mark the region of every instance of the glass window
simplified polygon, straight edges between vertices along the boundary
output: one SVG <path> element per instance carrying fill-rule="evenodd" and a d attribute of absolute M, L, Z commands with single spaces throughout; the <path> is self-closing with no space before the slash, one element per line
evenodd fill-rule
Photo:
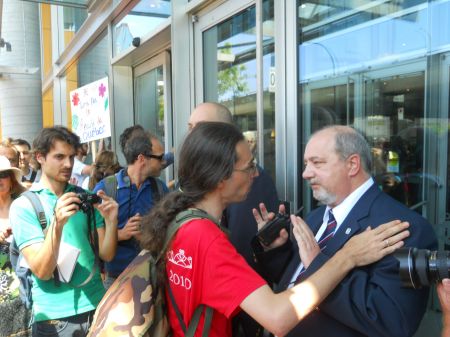
<path fill-rule="evenodd" d="M 262 40 L 263 93 L 257 93 L 256 34 L 256 7 L 252 6 L 207 30 L 203 34 L 203 57 L 204 101 L 218 102 L 228 107 L 233 115 L 235 122 L 243 132 L 258 158 L 258 140 L 259 135 L 257 121 L 257 94 L 263 94 L 263 140 L 263 166 L 274 179 L 275 175 L 275 86 L 271 79 L 273 80 L 275 73 L 274 32 L 274 1 L 264 0 L 262 4 L 262 29 L 263 33 Z"/>
<path fill-rule="evenodd" d="M 73 38 L 74 36 L 88 16 L 87 9 L 83 8 L 67 7 L 63 7 L 62 10 L 63 10 L 64 30 L 64 46 L 67 46 Z"/>
<path fill-rule="evenodd" d="M 135 78 L 135 112 L 136 124 L 142 125 L 145 129 L 149 130 L 161 139 L 165 139 L 164 122 L 164 89 L 163 66 L 159 66 L 150 71 Z"/>
<path fill-rule="evenodd" d="M 141 0 L 127 15 L 114 25 L 113 32 L 113 52 L 114 56 L 118 54 L 132 45 L 133 38 L 142 38 L 157 27 L 162 22 L 166 20 L 171 14 L 171 0 Z"/>
<path fill-rule="evenodd" d="M 275 28 L 274 21 L 274 1 L 263 1 L 262 6 L 262 15 L 263 21 L 262 25 L 263 37 L 263 92 L 264 109 L 263 113 L 264 117 L 263 122 L 264 165 L 264 169 L 275 179 L 276 174 L 275 169 L 275 93 L 276 83 L 274 82 L 275 74 L 275 47 L 274 32 Z"/>
<path fill-rule="evenodd" d="M 379 188 L 412 209 L 424 215 L 434 226 L 439 236 L 440 248 L 448 247 L 448 232 L 450 217 L 450 143 L 449 128 L 450 85 L 450 1 L 429 1 L 421 0 L 399 1 L 297 1 L 299 123 L 298 127 L 300 156 L 310 133 L 325 125 L 340 124 L 353 126 L 365 135 L 372 149 L 373 161 L 372 174 Z M 440 335 L 438 322 L 441 318 L 429 311 L 415 337 Z M 303 181 L 299 172 L 298 181 L 304 203 L 310 208 L 314 207 L 310 190 Z"/>

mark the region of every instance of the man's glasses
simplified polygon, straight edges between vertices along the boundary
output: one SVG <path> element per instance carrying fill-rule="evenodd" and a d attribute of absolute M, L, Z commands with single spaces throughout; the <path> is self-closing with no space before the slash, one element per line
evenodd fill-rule
<path fill-rule="evenodd" d="M 151 154 L 147 154 L 146 157 L 156 159 L 160 161 L 162 161 L 164 157 L 164 154 L 158 155 Z"/>
<path fill-rule="evenodd" d="M 257 164 L 256 159 L 252 159 L 254 160 L 249 164 L 249 166 L 243 169 L 234 169 L 234 171 L 237 171 L 245 173 L 252 175 L 256 174 L 257 170 Z"/>
<path fill-rule="evenodd" d="M 0 179 L 4 179 L 10 177 L 10 172 L 8 171 L 1 171 L 0 174 Z"/>

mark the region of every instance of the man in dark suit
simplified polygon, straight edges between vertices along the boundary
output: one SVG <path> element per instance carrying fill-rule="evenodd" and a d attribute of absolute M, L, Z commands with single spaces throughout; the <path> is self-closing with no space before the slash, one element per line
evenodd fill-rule
<path fill-rule="evenodd" d="M 410 236 L 404 245 L 422 248 L 437 249 L 437 241 L 432 227 L 424 218 L 388 196 L 377 187 L 370 175 L 371 159 L 370 149 L 364 137 L 348 126 L 332 126 L 320 130 L 313 134 L 305 149 L 303 178 L 309 182 L 313 195 L 323 206 L 313 210 L 305 219 L 316 236 L 317 244 L 313 254 L 300 261 L 297 246 L 286 240 L 288 232 L 282 231 L 280 237 L 270 248 L 259 246 L 257 256 L 259 263 L 265 266 L 265 275 L 271 275 L 278 284 L 278 290 L 282 290 L 304 280 L 318 269 L 332 256 L 355 234 L 395 219 L 410 222 Z M 412 336 L 417 329 L 425 312 L 429 289 L 417 290 L 402 288 L 398 272 L 398 261 L 392 256 L 387 256 L 378 262 L 368 266 L 354 269 L 316 310 L 294 328 L 288 336 L 340 337 L 375 336 L 395 337 Z M 264 214 L 255 216 L 260 224 L 267 219 L 267 213 L 263 207 Z M 386 245 L 391 244 L 386 239 Z"/>

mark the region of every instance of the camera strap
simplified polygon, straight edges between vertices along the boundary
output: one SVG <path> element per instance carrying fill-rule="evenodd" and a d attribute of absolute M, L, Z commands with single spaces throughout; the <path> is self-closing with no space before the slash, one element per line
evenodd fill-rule
<path fill-rule="evenodd" d="M 96 222 L 95 218 L 94 209 L 91 205 L 87 213 L 87 217 L 88 231 L 89 241 L 90 245 L 95 257 L 93 266 L 89 275 L 82 283 L 75 285 L 69 282 L 68 283 L 71 287 L 76 288 L 80 288 L 84 286 L 89 283 L 97 271 L 100 265 L 99 248 L 98 234 L 96 228 Z M 92 223 L 95 224 L 92 229 Z"/>

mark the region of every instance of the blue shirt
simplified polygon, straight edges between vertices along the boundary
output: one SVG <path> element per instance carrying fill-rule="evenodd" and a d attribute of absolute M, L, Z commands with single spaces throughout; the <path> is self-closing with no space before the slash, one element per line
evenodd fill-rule
<path fill-rule="evenodd" d="M 118 229 L 122 229 L 126 224 L 129 218 L 139 213 L 142 216 L 146 215 L 151 209 L 155 203 L 153 199 L 150 178 L 145 180 L 138 190 L 135 184 L 131 184 L 125 168 L 119 171 L 116 175 L 117 183 L 117 192 L 116 201 L 119 205 L 118 218 Z M 138 254 L 140 251 L 139 243 L 133 238 L 128 240 L 118 241 L 117 250 L 116 255 L 112 261 L 105 263 L 105 268 L 109 275 L 116 277 L 121 273 Z M 105 184 L 103 179 L 94 188 L 95 193 L 99 190 L 105 190 Z M 166 185 L 162 183 L 165 193 L 169 192 Z"/>

